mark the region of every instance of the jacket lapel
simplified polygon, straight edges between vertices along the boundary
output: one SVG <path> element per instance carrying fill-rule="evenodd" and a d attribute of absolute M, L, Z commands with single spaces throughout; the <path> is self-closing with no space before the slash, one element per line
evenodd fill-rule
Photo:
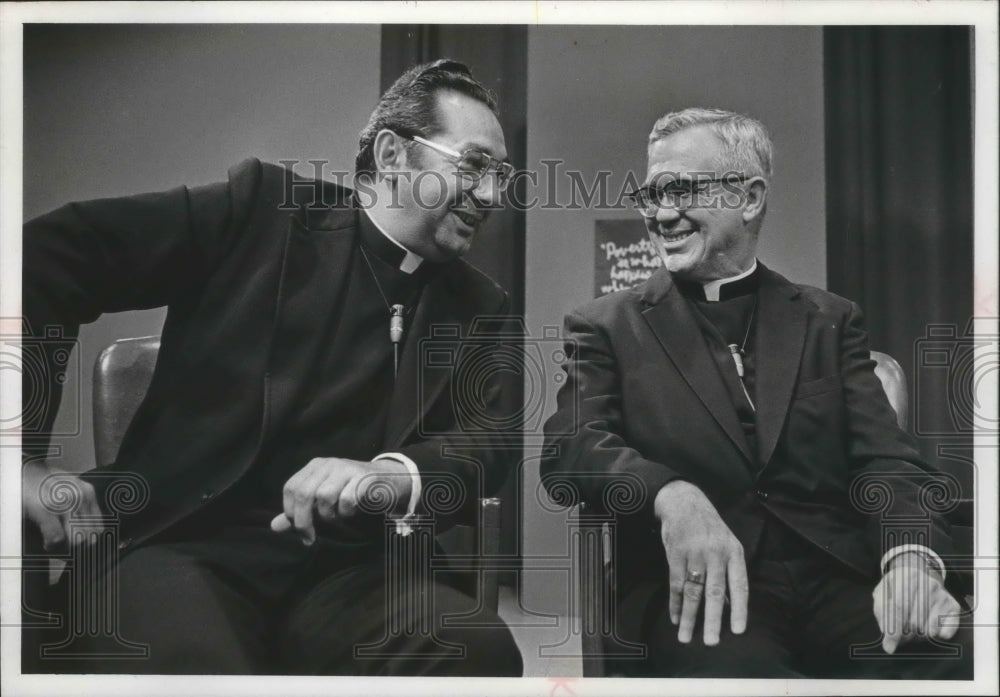
<path fill-rule="evenodd" d="M 757 358 L 755 384 L 758 448 L 761 462 L 766 466 L 776 446 L 790 402 L 800 365 L 808 318 L 808 309 L 796 287 L 770 270 L 762 267 L 758 299 L 758 325 L 756 330 L 754 351 Z"/>
<path fill-rule="evenodd" d="M 268 397 L 264 436 L 271 435 L 284 419 L 298 389 L 310 382 L 309 373 L 315 369 L 316 359 L 324 341 L 323 312 L 333 312 L 345 287 L 357 230 L 356 211 L 349 209 L 333 209 L 319 217 L 319 230 L 311 220 L 309 228 L 293 214 L 290 218 L 278 292 L 277 310 L 268 363 Z"/>
<path fill-rule="evenodd" d="M 423 370 L 421 356 L 422 351 L 421 342 L 432 336 L 432 330 L 444 328 L 449 332 L 453 327 L 459 334 L 455 336 L 447 335 L 442 340 L 455 345 L 457 354 L 457 344 L 471 321 L 457 301 L 459 291 L 452 287 L 449 269 L 445 266 L 427 284 L 422 293 L 410 326 L 406 330 L 407 334 L 400 360 L 400 366 L 390 404 L 383 445 L 384 450 L 392 450 L 401 446 L 418 425 L 419 421 L 434 402 L 447 383 L 450 371 L 445 369 Z"/>
<path fill-rule="evenodd" d="M 649 306 L 641 312 L 654 334 L 681 376 L 747 461 L 753 461 L 733 404 L 690 307 L 666 271 L 660 270 L 651 279 L 642 301 Z"/>

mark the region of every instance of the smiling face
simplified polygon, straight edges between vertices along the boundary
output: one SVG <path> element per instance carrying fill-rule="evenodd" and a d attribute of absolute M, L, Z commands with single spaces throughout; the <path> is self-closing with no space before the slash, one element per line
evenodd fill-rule
<path fill-rule="evenodd" d="M 489 207 L 501 205 L 501 197 L 493 176 L 486 175 L 477 183 L 460 176 L 454 159 L 423 144 L 411 142 L 407 154 L 410 167 L 410 181 L 400 189 L 400 202 L 407 214 L 406 230 L 401 232 L 400 242 L 416 253 L 432 261 L 442 262 L 466 254 L 477 231 L 489 216 Z M 506 160 L 507 156 L 504 137 L 499 122 L 487 105 L 462 93 L 446 90 L 436 95 L 440 129 L 427 139 L 461 153 L 469 149 L 479 150 L 498 160 Z"/>
<path fill-rule="evenodd" d="M 750 267 L 755 254 L 760 215 L 762 214 L 766 185 L 762 178 L 753 178 L 739 185 L 714 183 L 707 184 L 706 197 L 712 204 L 686 207 L 660 206 L 654 216 L 644 218 L 650 239 L 668 270 L 679 277 L 703 283 L 736 275 Z M 694 126 L 677 132 L 658 140 L 649 147 L 646 185 L 663 184 L 673 179 L 703 181 L 707 178 L 720 178 L 731 174 L 723 164 L 724 144 L 707 126 Z M 731 195 L 738 189 L 740 196 Z"/>

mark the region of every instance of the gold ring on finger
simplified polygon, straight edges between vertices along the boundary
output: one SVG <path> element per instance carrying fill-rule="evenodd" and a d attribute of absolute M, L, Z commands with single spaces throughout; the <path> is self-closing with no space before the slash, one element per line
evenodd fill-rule
<path fill-rule="evenodd" d="M 696 571 L 687 571 L 686 575 L 685 582 L 700 585 L 704 585 L 705 581 L 704 573 Z"/>

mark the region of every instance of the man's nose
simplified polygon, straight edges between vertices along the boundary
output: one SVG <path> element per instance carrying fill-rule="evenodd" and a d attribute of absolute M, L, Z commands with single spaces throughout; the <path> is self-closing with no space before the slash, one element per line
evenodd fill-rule
<path fill-rule="evenodd" d="M 467 190 L 480 205 L 489 208 L 498 207 L 502 204 L 501 191 L 495 174 L 491 172 L 487 172 L 477 180 L 472 188 Z"/>
<path fill-rule="evenodd" d="M 658 224 L 663 226 L 670 227 L 676 224 L 683 214 L 676 206 L 671 205 L 660 202 L 657 207 L 654 217 Z"/>

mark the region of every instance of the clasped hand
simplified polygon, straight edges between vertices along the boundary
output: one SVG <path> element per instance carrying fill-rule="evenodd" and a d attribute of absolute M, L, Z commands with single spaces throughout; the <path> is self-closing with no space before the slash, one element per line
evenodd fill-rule
<path fill-rule="evenodd" d="M 316 538 L 316 525 L 321 522 L 330 523 L 347 521 L 358 517 L 359 512 L 369 511 L 404 512 L 409 501 L 412 485 L 410 474 L 404 465 L 393 460 L 383 459 L 370 462 L 338 458 L 314 458 L 286 482 L 283 488 L 283 512 L 272 520 L 271 528 L 278 533 L 295 529 L 305 544 L 312 544 Z"/>
<path fill-rule="evenodd" d="M 678 640 L 683 643 L 691 642 L 699 610 L 704 600 L 703 642 L 709 646 L 718 644 L 727 589 L 730 603 L 730 629 L 735 634 L 742 634 L 746 629 L 749 588 L 742 546 L 723 521 L 714 507 L 701 490 L 686 481 L 669 482 L 658 492 L 654 505 L 656 514 L 661 523 L 661 537 L 669 567 L 669 612 L 672 623 L 679 625 Z M 693 574 L 699 581 L 690 580 L 688 575 Z"/>

